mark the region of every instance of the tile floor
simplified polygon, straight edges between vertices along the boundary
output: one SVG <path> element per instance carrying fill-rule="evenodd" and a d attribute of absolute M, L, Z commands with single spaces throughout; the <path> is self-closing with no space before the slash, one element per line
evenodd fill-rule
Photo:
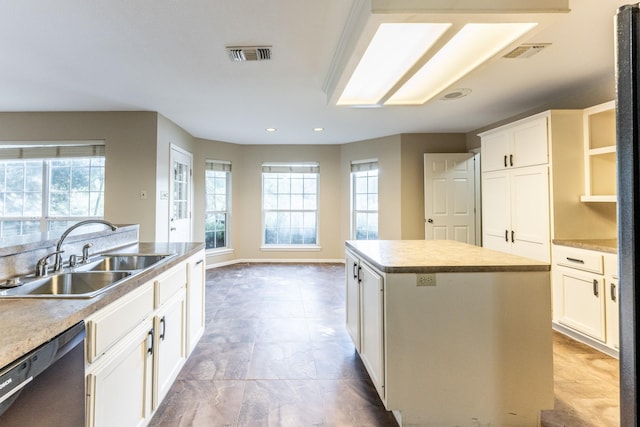
<path fill-rule="evenodd" d="M 238 264 L 207 271 L 207 323 L 204 335 L 151 422 L 151 426 L 190 426 L 396 426 L 394 418 L 385 410 L 374 389 L 344 327 L 344 266 L 337 264 Z M 553 338 L 556 367 L 556 410 L 543 412 L 543 425 L 548 427 L 573 426 L 617 426 L 617 361 L 582 345 L 574 352 L 571 340 L 558 335 Z"/>

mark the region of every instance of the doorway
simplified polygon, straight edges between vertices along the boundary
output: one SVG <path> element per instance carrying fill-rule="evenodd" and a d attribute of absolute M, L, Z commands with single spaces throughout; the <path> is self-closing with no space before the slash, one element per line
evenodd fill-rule
<path fill-rule="evenodd" d="M 470 244 L 480 244 L 477 238 L 478 224 L 476 213 L 477 196 L 476 191 L 476 155 L 472 153 L 425 153 L 424 161 L 425 240 L 453 240 Z"/>
<path fill-rule="evenodd" d="M 192 168 L 193 157 L 192 154 L 176 146 L 171 145 L 170 163 L 171 165 L 170 171 L 169 230 L 169 242 L 187 242 L 192 241 Z"/>

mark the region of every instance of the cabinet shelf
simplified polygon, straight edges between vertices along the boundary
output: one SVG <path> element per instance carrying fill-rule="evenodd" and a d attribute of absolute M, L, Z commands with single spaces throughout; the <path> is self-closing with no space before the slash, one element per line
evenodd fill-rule
<path fill-rule="evenodd" d="M 584 110 L 584 176 L 585 190 L 584 195 L 579 199 L 583 202 L 617 202 L 616 175 L 616 127 L 615 102 L 611 101 Z"/>

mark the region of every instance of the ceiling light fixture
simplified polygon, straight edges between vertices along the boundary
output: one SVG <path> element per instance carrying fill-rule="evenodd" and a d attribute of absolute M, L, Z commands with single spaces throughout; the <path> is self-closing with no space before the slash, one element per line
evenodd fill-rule
<path fill-rule="evenodd" d="M 472 71 L 542 27 L 558 13 L 568 13 L 568 0 L 459 0 L 455 2 L 444 0 L 355 0 L 353 7 L 324 86 L 330 103 L 342 106 L 361 107 L 397 105 L 421 105 L 436 97 Z"/>
<path fill-rule="evenodd" d="M 265 131 L 268 132 L 276 132 L 277 130 L 276 128 L 268 127 L 270 128 L 265 128 Z"/>
<path fill-rule="evenodd" d="M 313 128 L 313 131 L 317 132 L 321 132 L 325 130 L 324 129 L 323 127 L 317 127 Z"/>

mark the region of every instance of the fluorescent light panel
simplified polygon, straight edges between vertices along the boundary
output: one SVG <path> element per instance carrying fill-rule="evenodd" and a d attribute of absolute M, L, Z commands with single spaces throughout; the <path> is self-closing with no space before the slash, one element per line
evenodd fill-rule
<path fill-rule="evenodd" d="M 397 91 L 386 101 L 384 105 L 416 105 L 423 104 L 453 84 L 474 69 L 535 27 L 537 23 L 472 23 L 466 25 L 439 51 Z"/>
<path fill-rule="evenodd" d="M 444 33 L 452 25 L 448 23 L 383 23 L 379 27 L 336 104 L 341 105 L 368 105 L 377 104 L 395 84 L 431 47 Z"/>

